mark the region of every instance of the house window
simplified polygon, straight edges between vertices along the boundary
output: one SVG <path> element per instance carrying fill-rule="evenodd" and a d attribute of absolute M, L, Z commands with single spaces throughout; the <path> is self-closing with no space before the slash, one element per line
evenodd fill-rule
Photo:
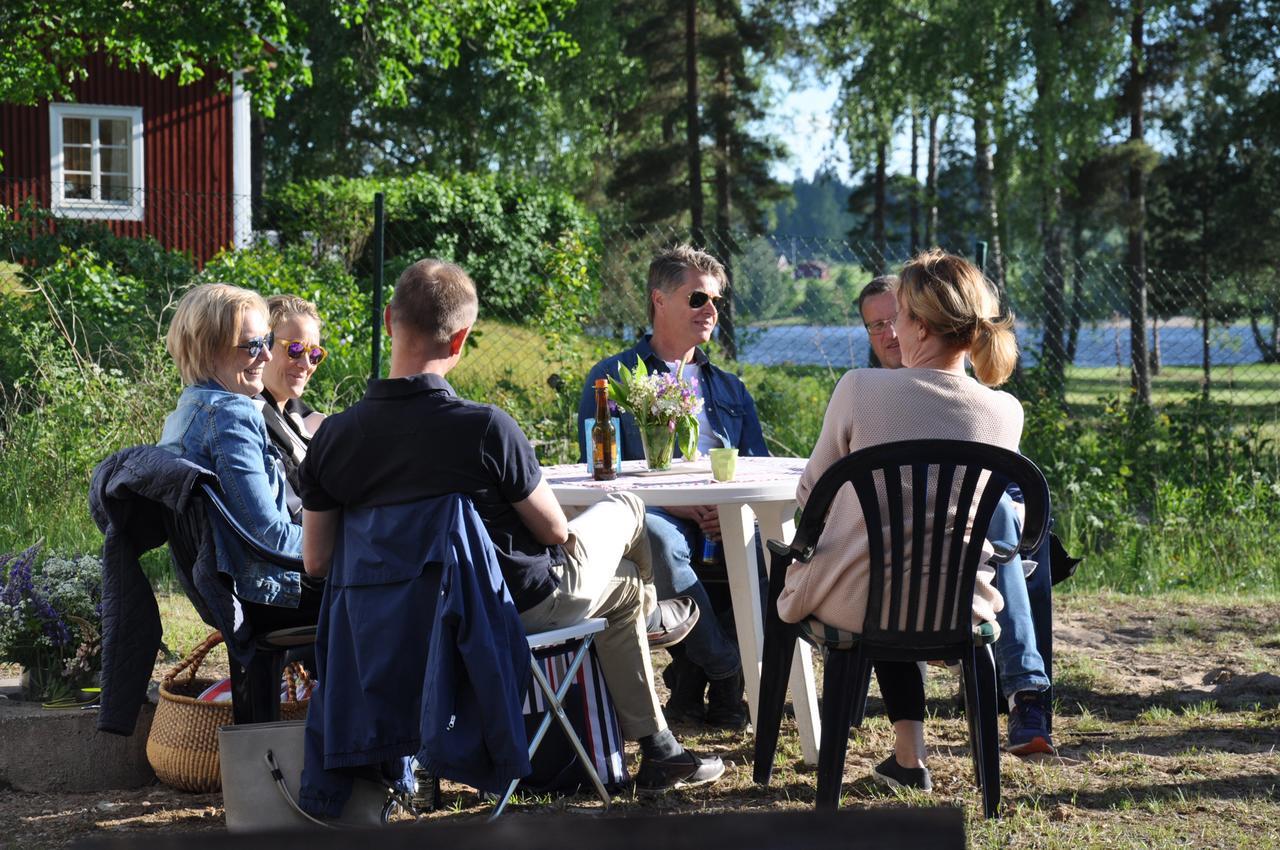
<path fill-rule="evenodd" d="M 50 104 L 52 209 L 60 215 L 79 218 L 142 220 L 144 207 L 143 184 L 143 125 L 141 108 L 76 104 Z"/>

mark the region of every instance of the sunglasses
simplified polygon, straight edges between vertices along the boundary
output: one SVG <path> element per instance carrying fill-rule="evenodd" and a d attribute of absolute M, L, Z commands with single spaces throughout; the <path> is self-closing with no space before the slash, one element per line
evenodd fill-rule
<path fill-rule="evenodd" d="M 270 332 L 263 336 L 254 337 L 241 344 L 236 344 L 235 348 L 247 351 L 250 357 L 255 359 L 259 357 L 264 349 L 268 349 L 273 345 L 275 337 L 274 332 Z"/>
<path fill-rule="evenodd" d="M 696 291 L 689 294 L 688 299 L 688 304 L 691 309 L 697 310 L 703 308 L 710 300 L 714 307 L 717 312 L 723 311 L 725 300 L 722 296 L 714 296 L 707 292 L 703 291 Z"/>
<path fill-rule="evenodd" d="M 299 339 L 283 339 L 277 340 L 286 345 L 285 353 L 292 360 L 297 360 L 305 355 L 311 366 L 316 367 L 327 357 L 327 351 L 319 345 L 310 345 Z"/>
<path fill-rule="evenodd" d="M 869 335 L 880 335 L 886 332 L 892 325 L 896 318 L 896 313 L 892 317 L 865 324 L 867 330 Z"/>

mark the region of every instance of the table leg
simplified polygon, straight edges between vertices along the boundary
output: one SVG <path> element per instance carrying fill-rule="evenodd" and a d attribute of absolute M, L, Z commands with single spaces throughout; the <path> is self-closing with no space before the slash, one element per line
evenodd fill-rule
<path fill-rule="evenodd" d="M 732 605 L 747 697 L 752 723 L 756 722 L 763 637 L 761 597 L 754 541 L 755 524 L 751 509 L 746 504 L 724 504 L 718 506 L 720 525 Z"/>
<path fill-rule="evenodd" d="M 817 763 L 818 747 L 821 732 L 811 648 L 805 641 L 797 641 L 789 681 L 792 702 L 800 739 L 803 762 L 812 765 Z M 751 505 L 758 520 L 762 542 L 772 539 L 789 542 L 794 534 L 794 502 L 771 502 Z M 766 570 L 770 566 L 769 557 L 766 553 Z"/>

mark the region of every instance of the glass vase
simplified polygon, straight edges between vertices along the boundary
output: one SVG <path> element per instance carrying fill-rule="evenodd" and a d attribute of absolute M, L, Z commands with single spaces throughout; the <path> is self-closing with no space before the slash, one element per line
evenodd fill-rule
<path fill-rule="evenodd" d="M 648 469 L 653 470 L 664 470 L 670 468 L 672 460 L 675 438 L 675 432 L 667 423 L 651 425 L 642 425 L 640 430 L 644 453 Z"/>

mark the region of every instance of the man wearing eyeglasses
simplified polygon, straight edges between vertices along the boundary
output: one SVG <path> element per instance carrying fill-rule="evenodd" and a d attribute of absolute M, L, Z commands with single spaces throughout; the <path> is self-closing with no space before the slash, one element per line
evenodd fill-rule
<path fill-rule="evenodd" d="M 682 244 L 655 257 L 649 266 L 647 286 L 648 314 L 653 330 L 628 350 L 595 364 L 585 380 L 578 413 L 579 448 L 585 462 L 584 421 L 595 416 L 594 380 L 617 375 L 619 363 L 631 369 L 642 359 L 650 372 L 674 372 L 683 365 L 683 377 L 695 379 L 705 405 L 699 419 L 699 453 L 724 445 L 738 448 L 741 455 L 768 456 L 755 404 L 740 378 L 715 366 L 700 346 L 708 342 L 716 326 L 727 279 L 723 265 L 710 254 Z M 740 655 L 735 640 L 718 623 L 706 591 L 693 567 L 694 552 L 701 556 L 700 535 L 715 542 L 720 538 L 719 518 L 715 506 L 650 508 L 645 519 L 652 549 L 655 582 L 660 600 L 686 595 L 693 599 L 702 613 L 663 676 L 673 694 L 665 712 L 672 719 L 682 716 L 726 728 L 742 728 L 747 722 Z M 643 458 L 641 436 L 633 415 L 621 416 L 621 448 L 623 460 Z M 661 627 L 650 638 L 661 639 Z"/>
<path fill-rule="evenodd" d="M 871 349 L 871 366 L 895 369 L 903 365 L 898 339 L 893 324 L 897 314 L 897 303 L 893 290 L 897 283 L 896 275 L 883 275 L 875 278 L 864 287 L 859 296 L 858 303 L 864 326 L 867 330 Z"/>

